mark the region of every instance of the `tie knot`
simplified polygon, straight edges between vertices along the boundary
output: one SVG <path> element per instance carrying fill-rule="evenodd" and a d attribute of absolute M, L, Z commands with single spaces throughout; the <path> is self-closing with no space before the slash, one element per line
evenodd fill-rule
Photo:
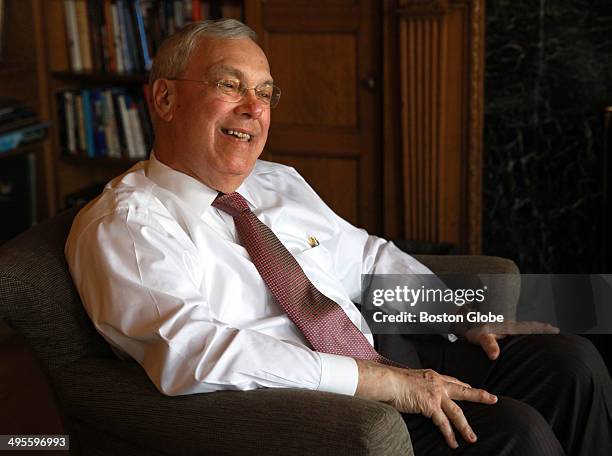
<path fill-rule="evenodd" d="M 219 194 L 212 204 L 212 206 L 224 211 L 233 217 L 234 217 L 250 209 L 246 200 L 243 196 L 236 192 L 233 192 L 228 194 Z"/>

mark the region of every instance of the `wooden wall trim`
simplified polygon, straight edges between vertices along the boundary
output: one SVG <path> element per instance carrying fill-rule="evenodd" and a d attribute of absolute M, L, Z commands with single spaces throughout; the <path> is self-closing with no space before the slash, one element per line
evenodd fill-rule
<path fill-rule="evenodd" d="M 471 26 L 470 33 L 470 74 L 471 88 L 469 133 L 468 156 L 469 171 L 468 178 L 468 254 L 480 254 L 482 250 L 482 185 L 483 153 L 484 98 L 485 56 L 485 0 L 475 0 L 470 3 Z"/>
<path fill-rule="evenodd" d="M 401 188 L 402 178 L 401 165 L 402 161 L 401 146 L 401 137 L 402 137 L 398 115 L 401 109 L 401 102 L 399 82 L 399 57 L 398 22 L 394 12 L 396 8 L 393 1 L 385 0 L 383 7 L 383 135 L 383 206 L 384 237 L 391 239 L 399 238 L 404 236 L 404 194 Z"/>
<path fill-rule="evenodd" d="M 483 90 L 484 80 L 484 0 L 425 1 L 411 0 L 386 0 L 384 8 L 384 47 L 385 165 L 385 235 L 434 242 L 452 242 L 462 252 L 475 254 L 481 251 Z"/>
<path fill-rule="evenodd" d="M 422 15 L 426 16 L 439 15 L 444 15 L 448 12 L 449 4 L 449 0 L 399 0 L 398 6 L 394 13 L 399 16 L 405 15 L 413 17 Z"/>
<path fill-rule="evenodd" d="M 48 63 L 45 42 L 46 31 L 43 16 L 43 6 L 39 0 L 32 0 L 32 12 L 33 30 L 35 43 L 38 91 L 40 101 L 39 110 L 39 114 L 44 120 L 52 120 L 51 106 L 49 98 L 49 84 Z M 56 173 L 55 168 L 55 158 L 51 141 L 48 140 L 44 142 L 42 160 L 46 201 L 45 207 L 47 211 L 39 215 L 41 220 L 52 216 L 57 212 L 57 188 L 55 180 Z"/>

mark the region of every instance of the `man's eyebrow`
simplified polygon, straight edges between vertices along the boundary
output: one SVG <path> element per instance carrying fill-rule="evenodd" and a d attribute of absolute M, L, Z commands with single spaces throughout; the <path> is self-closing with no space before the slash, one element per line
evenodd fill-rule
<path fill-rule="evenodd" d="M 234 67 L 226 66 L 220 66 L 211 70 L 212 75 L 218 75 L 222 73 L 231 75 L 236 77 L 244 81 L 246 78 L 245 74 L 240 70 Z M 268 79 L 260 84 L 268 84 L 273 85 L 273 79 Z"/>

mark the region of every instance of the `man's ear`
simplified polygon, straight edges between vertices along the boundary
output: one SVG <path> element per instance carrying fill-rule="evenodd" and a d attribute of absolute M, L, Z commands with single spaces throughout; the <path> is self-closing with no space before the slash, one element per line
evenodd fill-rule
<path fill-rule="evenodd" d="M 174 84 L 170 83 L 168 80 L 162 79 L 158 79 L 153 83 L 152 92 L 152 107 L 159 118 L 165 121 L 171 121 L 173 117 L 176 101 L 176 96 Z"/>

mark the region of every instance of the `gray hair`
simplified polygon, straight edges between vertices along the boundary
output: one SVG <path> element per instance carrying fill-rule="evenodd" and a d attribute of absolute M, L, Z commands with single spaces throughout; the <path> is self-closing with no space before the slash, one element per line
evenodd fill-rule
<path fill-rule="evenodd" d="M 182 75 L 186 67 L 192 52 L 203 39 L 232 39 L 249 38 L 256 42 L 258 35 L 249 27 L 236 19 L 220 19 L 195 22 L 182 28 L 177 32 L 163 41 L 157 52 L 153 62 L 149 77 L 149 84 L 152 85 L 158 78 L 176 78 Z"/>

